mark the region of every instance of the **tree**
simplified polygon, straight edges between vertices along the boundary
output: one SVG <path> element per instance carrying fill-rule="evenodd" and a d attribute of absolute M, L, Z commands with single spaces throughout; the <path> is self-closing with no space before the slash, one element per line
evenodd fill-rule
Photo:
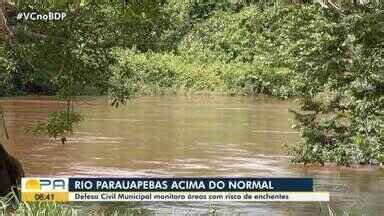
<path fill-rule="evenodd" d="M 384 160 L 384 120 L 383 116 L 384 84 L 383 74 L 384 66 L 383 38 L 379 36 L 384 34 L 382 26 L 384 19 L 382 7 L 375 5 L 367 5 L 362 9 L 349 8 L 350 11 L 358 11 L 349 15 L 337 13 L 333 24 L 326 30 L 326 34 L 321 37 L 315 46 L 311 46 L 311 41 L 304 41 L 304 51 L 292 50 L 292 57 L 296 62 L 293 67 L 296 72 L 297 90 L 300 94 L 301 112 L 294 112 L 297 120 L 296 128 L 301 132 L 301 141 L 296 145 L 292 146 L 289 152 L 295 162 L 312 163 L 317 162 L 323 164 L 327 162 L 334 162 L 340 165 L 346 165 L 359 163 L 366 164 L 382 164 Z"/>
<path fill-rule="evenodd" d="M 82 120 L 81 115 L 74 110 L 76 97 L 85 94 L 102 94 L 110 92 L 112 105 L 116 106 L 125 102 L 132 97 L 134 89 L 130 88 L 120 89 L 110 82 L 111 72 L 110 67 L 115 61 L 113 48 L 120 46 L 123 36 L 129 32 L 125 31 L 138 23 L 126 23 L 127 17 L 138 20 L 143 16 L 152 27 L 156 27 L 156 23 L 152 23 L 158 18 L 159 8 L 164 1 L 122 1 L 64 0 L 48 1 L 18 0 L 12 1 L 0 0 L 0 35 L 3 53 L 8 53 L 4 57 L 16 65 L 17 70 L 24 70 L 26 75 L 22 78 L 27 81 L 42 80 L 55 87 L 55 94 L 58 99 L 66 101 L 66 108 L 60 111 L 49 113 L 47 121 L 36 122 L 35 126 L 27 129 L 26 132 L 35 133 L 43 133 L 54 138 L 60 138 L 64 144 L 67 135 L 71 134 L 76 124 Z M 26 12 L 32 10 L 38 13 L 45 14 L 51 11 L 63 11 L 67 13 L 65 19 L 60 21 L 36 22 L 22 20 L 17 23 L 11 15 L 16 11 Z M 0 157 L 9 161 L 14 161 L 1 145 Z M 0 166 L 0 173 L 11 167 L 16 172 L 16 166 Z M 8 186 L 16 184 L 12 180 Z M 128 43 L 134 45 L 135 40 Z"/>
<path fill-rule="evenodd" d="M 50 113 L 47 121 L 41 121 L 36 123 L 35 127 L 29 128 L 27 132 L 47 134 L 51 137 L 57 138 L 62 137 L 63 143 L 67 135 L 72 133 L 76 123 L 80 122 L 82 116 L 74 110 L 75 97 L 88 92 L 107 92 L 111 73 L 109 66 L 114 63 L 114 57 L 111 52 L 116 43 L 119 30 L 115 22 L 111 22 L 111 17 L 108 11 L 102 5 L 84 1 L 80 8 L 80 1 L 76 1 L 72 4 L 53 3 L 49 4 L 43 1 L 35 4 L 26 4 L 26 1 L 12 4 L 5 0 L 1 0 L 0 15 L 1 42 L 5 50 L 12 55 L 6 57 L 11 59 L 18 67 L 27 71 L 26 75 L 28 80 L 42 79 L 57 87 L 56 97 L 67 102 L 64 110 Z M 16 9 L 20 11 L 28 11 L 32 9 L 37 12 L 44 14 L 54 9 L 67 12 L 67 16 L 63 21 L 36 22 L 20 21 L 11 26 L 8 21 L 13 18 L 8 15 L 8 8 Z M 16 161 L 1 147 L 0 155 L 2 160 L 0 168 L 2 173 L 16 172 L 15 166 L 10 166 L 8 161 Z M 10 180 L 7 185 L 14 185 L 16 181 Z"/>

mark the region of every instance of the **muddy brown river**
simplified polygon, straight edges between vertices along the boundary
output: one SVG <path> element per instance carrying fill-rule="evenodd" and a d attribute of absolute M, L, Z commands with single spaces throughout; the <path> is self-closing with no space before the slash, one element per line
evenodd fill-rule
<path fill-rule="evenodd" d="M 298 142 L 299 136 L 290 126 L 290 120 L 293 116 L 288 112 L 288 108 L 295 108 L 294 103 L 263 97 L 213 97 L 197 96 L 191 97 L 161 96 L 138 98 L 116 109 L 107 104 L 106 98 L 100 97 L 79 100 L 76 109 L 82 113 L 85 119 L 69 139 L 69 143 L 65 145 L 47 138 L 27 135 L 23 132 L 33 121 L 46 118 L 48 112 L 59 109 L 65 105 L 50 98 L 17 97 L 1 99 L 0 104 L 6 113 L 7 125 L 11 139 L 6 145 L 7 150 L 20 160 L 24 166 L 27 176 L 92 176 L 125 177 L 160 176 L 164 177 L 237 176 L 262 177 L 313 177 L 316 191 L 331 191 L 331 206 L 340 215 L 384 215 L 384 169 L 365 166 L 354 168 L 328 166 L 324 167 L 291 165 L 286 155 L 286 146 Z M 328 215 L 326 204 L 314 203 L 193 203 L 184 202 L 180 203 L 147 203 L 137 204 L 144 208 L 149 209 L 162 215 L 206 215 L 209 210 L 214 209 L 220 215 Z"/>

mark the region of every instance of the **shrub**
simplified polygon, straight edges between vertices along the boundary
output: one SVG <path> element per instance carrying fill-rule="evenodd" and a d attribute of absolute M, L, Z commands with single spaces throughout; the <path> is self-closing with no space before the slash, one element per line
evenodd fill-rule
<path fill-rule="evenodd" d="M 375 164 L 384 162 L 384 142 L 383 96 L 384 92 L 383 65 L 383 38 L 376 35 L 383 34 L 382 24 L 383 16 L 382 11 L 374 10 L 369 13 L 365 13 L 358 15 L 352 15 L 339 19 L 330 30 L 327 37 L 322 37 L 319 49 L 312 49 L 294 55 L 298 60 L 294 67 L 298 78 L 306 76 L 298 90 L 301 94 L 301 109 L 305 113 L 296 113 L 297 127 L 302 133 L 302 140 L 300 144 L 292 147 L 290 152 L 295 162 L 317 162 L 321 163 L 330 162 L 346 165 L 353 163 Z M 309 47 L 309 42 L 305 42 L 305 47 Z"/>
<path fill-rule="evenodd" d="M 15 62 L 10 58 L 10 54 L 7 50 L 5 46 L 0 45 L 0 96 L 3 96 L 12 95 L 17 93 L 17 89 L 15 88 L 15 84 L 14 79 L 16 67 Z"/>
<path fill-rule="evenodd" d="M 286 97 L 290 96 L 290 91 L 283 85 L 287 82 L 285 77 L 287 73 L 281 69 L 262 67 L 255 65 L 240 62 L 236 63 L 202 62 L 197 61 L 170 53 L 141 53 L 131 50 L 120 52 L 120 59 L 119 64 L 114 67 L 114 75 L 113 82 L 117 89 L 124 89 L 129 86 L 133 86 L 138 94 L 161 94 L 167 92 L 171 92 L 175 93 L 181 89 L 194 92 L 206 92 L 215 94 L 244 95 L 265 94 Z M 115 93 L 119 90 L 114 91 Z"/>
<path fill-rule="evenodd" d="M 252 62 L 253 58 L 252 48 L 253 44 L 251 38 L 251 32 L 248 31 L 246 23 L 255 12 L 255 8 L 249 8 L 238 13 L 223 11 L 217 11 L 209 18 L 205 22 L 197 23 L 183 39 L 177 51 L 186 55 L 194 56 L 203 61 L 216 61 L 228 63 L 233 61 L 238 62 Z"/>

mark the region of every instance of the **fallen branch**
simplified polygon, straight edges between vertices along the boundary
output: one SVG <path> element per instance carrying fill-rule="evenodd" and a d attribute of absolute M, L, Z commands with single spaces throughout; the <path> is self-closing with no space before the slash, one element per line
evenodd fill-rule
<path fill-rule="evenodd" d="M 9 134 L 7 129 L 5 116 L 3 111 L 1 109 L 0 112 L 1 116 L 0 116 L 2 120 L 2 124 L 4 131 L 6 139 L 9 140 Z"/>

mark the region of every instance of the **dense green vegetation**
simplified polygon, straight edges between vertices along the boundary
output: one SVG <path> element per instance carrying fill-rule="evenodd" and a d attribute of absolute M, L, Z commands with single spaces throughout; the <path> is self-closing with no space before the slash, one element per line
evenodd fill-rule
<path fill-rule="evenodd" d="M 369 9 L 359 14 L 355 14 L 336 20 L 326 37 L 321 37 L 318 43 L 318 50 L 308 49 L 304 55 L 300 56 L 301 60 L 295 66 L 297 72 L 304 78 L 298 88 L 302 113 L 296 115 L 298 122 L 296 126 L 301 132 L 302 141 L 291 149 L 291 154 L 296 162 L 318 162 L 322 164 L 326 162 L 334 162 L 345 165 L 358 163 L 365 164 L 376 164 L 384 162 L 384 76 L 384 39 L 383 35 L 384 14 L 382 9 Z M 304 42 L 306 47 L 310 47 L 308 43 Z"/>
<path fill-rule="evenodd" d="M 54 137 L 64 136 L 73 130 L 73 125 L 82 119 L 73 112 L 73 96 L 84 95 L 110 94 L 113 105 L 117 106 L 135 95 L 173 94 L 178 93 L 233 95 L 270 95 L 282 98 L 300 98 L 301 109 L 294 112 L 297 120 L 295 127 L 300 130 L 302 139 L 297 145 L 290 145 L 289 152 L 294 162 L 313 163 L 333 162 L 346 165 L 353 163 L 384 163 L 383 102 L 384 74 L 383 70 L 384 22 L 383 4 L 377 1 L 361 5 L 353 1 L 336 1 L 337 7 L 328 4 L 287 4 L 292 1 L 190 1 L 164 0 L 160 1 L 127 1 L 123 4 L 117 0 L 115 5 L 105 1 L 75 1 L 79 4 L 61 4 L 49 1 L 39 4 L 26 1 L 14 5 L 18 11 L 33 10 L 43 12 L 60 9 L 68 13 L 67 18 L 59 22 L 39 22 L 17 21 L 11 16 L 7 21 L 17 35 L 0 47 L 0 95 L 38 94 L 55 95 L 68 102 L 67 111 L 53 114 L 48 122 L 40 122 L 32 132 L 44 132 Z"/>

